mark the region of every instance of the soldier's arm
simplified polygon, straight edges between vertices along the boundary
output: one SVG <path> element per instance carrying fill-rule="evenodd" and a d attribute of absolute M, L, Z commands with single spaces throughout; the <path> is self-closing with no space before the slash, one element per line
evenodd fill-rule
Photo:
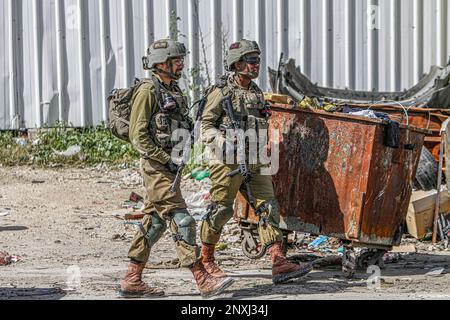
<path fill-rule="evenodd" d="M 220 89 L 214 89 L 208 96 L 204 111 L 201 117 L 201 139 L 203 143 L 207 144 L 214 144 L 220 148 L 225 140 L 223 133 L 217 127 L 217 121 L 224 115 L 224 111 L 221 105 L 221 100 L 224 98 Z"/>
<path fill-rule="evenodd" d="M 129 135 L 131 143 L 142 157 L 147 158 L 160 162 L 161 164 L 165 164 L 170 160 L 170 156 L 161 148 L 157 146 L 150 136 L 148 129 L 152 115 L 156 110 L 156 97 L 153 91 L 147 90 L 147 87 L 141 87 L 136 94 L 133 105 L 130 117 L 130 128 Z"/>

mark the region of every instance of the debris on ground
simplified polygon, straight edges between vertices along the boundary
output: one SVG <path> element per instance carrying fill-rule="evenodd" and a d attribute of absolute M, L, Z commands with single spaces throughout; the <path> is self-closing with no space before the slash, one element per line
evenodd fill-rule
<path fill-rule="evenodd" d="M 209 200 L 210 194 L 208 189 L 201 189 L 201 190 L 193 194 L 185 199 L 188 209 L 191 215 L 197 220 L 201 220 L 203 216 L 206 212 L 207 207 L 209 204 Z"/>
<path fill-rule="evenodd" d="M 207 170 L 196 170 L 191 173 L 191 178 L 192 178 L 198 181 L 201 181 L 205 179 L 210 177 L 210 172 Z"/>
<path fill-rule="evenodd" d="M 6 216 L 10 214 L 10 211 L 3 211 L 5 212 L 0 212 L 0 217 L 2 217 Z"/>
<path fill-rule="evenodd" d="M 417 248 L 416 248 L 415 244 L 405 244 L 407 245 L 403 245 L 397 246 L 392 248 L 391 252 L 394 253 L 413 253 L 417 252 Z"/>
<path fill-rule="evenodd" d="M 445 268 L 435 268 L 431 270 L 425 274 L 425 276 L 429 276 L 434 277 L 441 276 L 445 270 Z"/>
<path fill-rule="evenodd" d="M 4 266 L 9 265 L 16 262 L 20 261 L 20 258 L 16 256 L 12 256 L 8 254 L 10 253 L 0 251 L 0 266 Z"/>
<path fill-rule="evenodd" d="M 217 243 L 215 247 L 216 251 L 222 251 L 228 249 L 228 245 L 225 243 Z"/>
<path fill-rule="evenodd" d="M 319 247 L 328 240 L 328 237 L 322 235 L 318 237 L 312 242 L 307 246 L 310 248 L 317 248 Z"/>
<path fill-rule="evenodd" d="M 68 147 L 68 149 L 62 152 L 55 151 L 55 155 L 56 154 L 60 156 L 67 157 L 71 157 L 77 154 L 81 151 L 81 147 L 77 145 L 72 146 Z"/>
<path fill-rule="evenodd" d="M 0 252 L 0 266 L 2 266 L 9 265 L 11 262 L 11 256 L 6 252 Z"/>
<path fill-rule="evenodd" d="M 178 258 L 174 258 L 176 259 L 160 261 L 154 263 L 150 262 L 147 262 L 145 268 L 148 269 L 177 269 L 181 268 L 181 264 Z"/>

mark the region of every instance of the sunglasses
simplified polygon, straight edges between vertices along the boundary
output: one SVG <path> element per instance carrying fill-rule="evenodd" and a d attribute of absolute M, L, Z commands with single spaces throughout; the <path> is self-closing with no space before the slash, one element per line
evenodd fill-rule
<path fill-rule="evenodd" d="M 243 57 L 243 59 L 242 60 L 249 64 L 260 64 L 261 60 L 261 58 L 259 57 L 255 56 L 253 57 Z"/>
<path fill-rule="evenodd" d="M 184 58 L 173 58 L 172 61 L 172 63 L 176 65 L 180 65 L 184 64 Z"/>

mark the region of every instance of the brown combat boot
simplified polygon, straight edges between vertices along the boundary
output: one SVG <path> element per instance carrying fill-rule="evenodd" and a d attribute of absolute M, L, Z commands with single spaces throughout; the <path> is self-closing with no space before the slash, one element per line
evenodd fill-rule
<path fill-rule="evenodd" d="M 233 279 L 226 277 L 218 278 L 213 276 L 207 272 L 201 260 L 201 258 L 189 268 L 193 274 L 199 290 L 203 298 L 208 298 L 214 295 L 219 295 L 228 287 L 233 283 Z"/>
<path fill-rule="evenodd" d="M 142 263 L 130 262 L 127 273 L 122 281 L 121 280 L 119 291 L 119 295 L 125 298 L 144 297 L 161 297 L 165 295 L 164 291 L 157 288 L 149 287 L 146 283 L 142 281 L 142 273 L 144 268 L 146 264 Z"/>
<path fill-rule="evenodd" d="M 215 249 L 215 245 L 202 244 L 201 253 L 202 260 L 204 267 L 208 273 L 214 277 L 221 278 L 227 277 L 227 276 L 219 267 L 215 262 L 214 253 Z"/>
<path fill-rule="evenodd" d="M 284 283 L 292 279 L 301 277 L 309 273 L 313 269 L 311 264 L 300 264 L 289 263 L 286 258 L 283 247 L 281 242 L 277 242 L 269 248 L 268 252 L 271 256 L 272 262 L 272 280 L 274 284 L 279 284 Z"/>

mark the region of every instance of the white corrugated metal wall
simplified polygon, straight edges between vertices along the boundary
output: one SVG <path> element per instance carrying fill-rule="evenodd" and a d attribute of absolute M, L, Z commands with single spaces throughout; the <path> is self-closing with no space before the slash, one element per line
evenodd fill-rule
<path fill-rule="evenodd" d="M 136 76 L 142 78 L 141 58 L 150 42 L 154 39 L 172 36 L 179 31 L 178 39 L 187 45 L 191 53 L 188 63 L 189 69 L 199 66 L 203 69 L 200 78 L 189 80 L 202 84 L 222 73 L 223 51 L 231 42 L 242 37 L 257 40 L 264 51 L 263 67 L 276 68 L 281 51 L 288 57 L 295 58 L 303 71 L 315 82 L 325 86 L 363 90 L 397 91 L 413 86 L 432 64 L 444 65 L 450 56 L 450 37 L 449 26 L 450 6 L 446 0 L 216 0 L 0 0 L 0 129 L 28 128 L 39 127 L 59 120 L 82 126 L 101 123 L 108 116 L 104 97 L 112 88 L 128 86 Z M 259 80 L 263 89 L 268 89 L 267 74 L 263 73 Z M 177 25 L 169 18 L 176 11 Z"/>

